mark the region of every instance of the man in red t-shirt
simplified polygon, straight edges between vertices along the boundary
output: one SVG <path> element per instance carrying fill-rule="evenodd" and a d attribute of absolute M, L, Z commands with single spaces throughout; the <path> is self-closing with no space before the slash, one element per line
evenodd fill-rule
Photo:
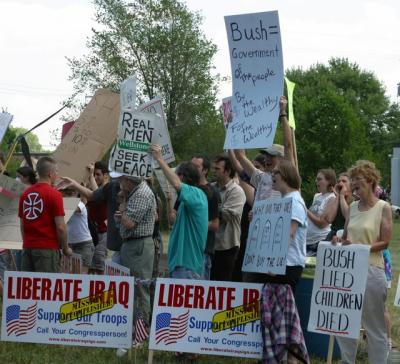
<path fill-rule="evenodd" d="M 23 240 L 22 267 L 22 271 L 47 272 L 60 272 L 60 247 L 65 255 L 72 255 L 72 250 L 68 247 L 67 238 L 67 230 L 64 218 L 64 213 L 63 200 L 60 192 L 59 192 L 52 187 L 56 181 L 57 175 L 57 168 L 55 160 L 49 157 L 43 157 L 39 159 L 36 167 L 39 178 L 38 182 L 27 189 L 20 197 L 19 206 L 20 227 Z"/>

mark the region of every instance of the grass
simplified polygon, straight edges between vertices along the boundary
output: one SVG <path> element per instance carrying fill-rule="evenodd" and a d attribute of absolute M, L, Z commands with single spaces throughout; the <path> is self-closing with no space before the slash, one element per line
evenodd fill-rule
<path fill-rule="evenodd" d="M 63 364 L 72 363 L 77 364 L 81 363 L 90 364 L 114 363 L 121 364 L 133 363 L 138 364 L 147 363 L 148 350 L 145 347 L 132 352 L 131 359 L 127 355 L 122 358 L 116 358 L 116 349 L 109 349 L 52 345 L 0 342 L 0 363 L 9 364 Z M 393 305 L 396 292 L 397 282 L 400 271 L 397 263 L 400 259 L 400 221 L 396 220 L 394 225 L 393 236 L 390 247 L 392 256 L 393 270 L 393 278 L 392 287 L 389 291 L 387 303 L 391 315 L 392 325 L 392 338 L 397 347 L 400 347 L 400 308 Z M 220 364 L 228 363 L 249 364 L 258 363 L 254 360 L 248 360 L 235 357 L 207 356 L 202 356 L 195 362 L 200 364 L 205 363 L 210 363 Z M 179 363 L 175 358 L 172 353 L 155 351 L 154 356 L 153 363 L 158 364 L 174 364 Z M 367 364 L 368 362 L 365 350 L 365 346 L 361 343 L 356 363 L 359 364 Z M 311 358 L 311 364 L 322 364 L 327 361 L 315 358 Z M 164 242 L 166 237 L 164 234 Z"/>

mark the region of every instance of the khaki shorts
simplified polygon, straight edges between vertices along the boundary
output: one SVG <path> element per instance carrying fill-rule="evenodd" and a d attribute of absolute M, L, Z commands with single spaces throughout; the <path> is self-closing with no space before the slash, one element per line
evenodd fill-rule
<path fill-rule="evenodd" d="M 88 241 L 78 243 L 70 244 L 69 245 L 74 253 L 81 255 L 82 261 L 82 265 L 85 267 L 90 267 L 92 260 L 94 252 L 94 245 L 92 241 Z"/>
<path fill-rule="evenodd" d="M 61 254 L 60 250 L 54 249 L 23 249 L 22 258 L 21 271 L 39 272 L 60 273 L 61 269 L 60 260 Z"/>

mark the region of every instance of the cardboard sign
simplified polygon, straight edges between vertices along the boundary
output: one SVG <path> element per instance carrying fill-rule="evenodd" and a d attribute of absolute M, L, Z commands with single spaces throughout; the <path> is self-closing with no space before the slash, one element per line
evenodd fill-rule
<path fill-rule="evenodd" d="M 8 128 L 14 116 L 7 112 L 3 112 L 1 113 L 0 114 L 0 145 Z"/>
<path fill-rule="evenodd" d="M 228 38 L 232 73 L 232 109 L 237 110 L 227 130 L 224 149 L 240 149 L 265 148 L 273 144 L 279 113 L 279 100 L 283 92 L 283 62 L 278 11 L 230 16 L 225 17 L 225 21 Z"/>
<path fill-rule="evenodd" d="M 26 186 L 16 180 L 4 175 L 0 175 L 0 248 L 7 249 L 16 249 L 18 250 L 22 249 L 22 238 L 20 230 L 20 220 L 18 216 L 19 197 L 25 189 Z M 64 198 L 65 221 L 67 222 L 74 212 L 75 209 L 78 204 L 79 200 L 78 198 Z"/>
<path fill-rule="evenodd" d="M 291 215 L 292 209 L 292 198 L 280 198 L 278 199 L 271 199 L 256 201 L 253 206 L 253 217 L 250 225 L 245 254 L 242 267 L 243 271 L 263 273 L 285 274 L 286 268 L 286 259 L 290 238 Z"/>
<path fill-rule="evenodd" d="M 121 109 L 129 109 L 133 110 L 135 109 L 136 97 L 136 76 L 133 75 L 121 83 L 120 88 L 120 105 Z"/>
<path fill-rule="evenodd" d="M 60 274 L 25 272 L 12 272 L 5 272 L 1 337 L 2 341 L 26 342 L 63 345 L 100 347 L 123 348 L 129 348 L 132 344 L 132 325 L 134 282 L 134 277 L 114 277 L 86 275 Z"/>
<path fill-rule="evenodd" d="M 126 110 L 121 110 L 117 142 L 110 156 L 110 165 L 111 171 L 119 172 L 124 175 L 138 177 L 150 177 L 152 174 L 152 158 L 148 151 L 150 144 L 157 143 L 158 139 L 157 131 L 163 123 L 159 115 L 155 114 Z"/>
<path fill-rule="evenodd" d="M 368 261 L 370 246 L 362 244 L 352 244 L 348 246 L 333 245 L 329 242 L 320 242 L 318 249 L 316 262 L 317 262 L 312 294 L 311 301 L 310 316 L 308 326 L 308 331 L 325 334 L 353 338 L 358 340 L 361 323 L 362 308 L 369 265 Z"/>
<path fill-rule="evenodd" d="M 100 89 L 95 94 L 78 119 L 57 148 L 53 156 L 58 161 L 59 176 L 67 176 L 81 182 L 85 181 L 87 177 L 87 171 L 86 166 L 101 159 L 114 142 L 117 135 L 119 108 L 119 95 L 108 90 Z"/>
<path fill-rule="evenodd" d="M 262 284 L 257 284 L 176 279 L 160 279 L 157 282 L 153 310 L 153 317 L 151 327 L 149 348 L 159 350 L 241 357 L 261 359 L 263 346 L 260 325 L 259 299 L 261 295 Z"/>
<path fill-rule="evenodd" d="M 395 299 L 394 305 L 400 307 L 400 278 L 399 276 L 398 283 Z"/>
<path fill-rule="evenodd" d="M 158 130 L 157 129 L 159 143 L 162 149 L 161 151 L 164 160 L 168 163 L 175 161 L 175 157 L 172 146 L 168 129 L 167 122 L 161 98 L 160 97 L 156 97 L 149 101 L 139 106 L 139 111 L 152 113 L 160 115 L 160 116 L 163 121 Z"/>
<path fill-rule="evenodd" d="M 126 267 L 114 262 L 110 259 L 106 259 L 108 260 L 105 260 L 105 266 L 104 275 L 117 276 L 130 276 L 130 269 Z"/>
<path fill-rule="evenodd" d="M 61 262 L 61 272 L 66 273 L 77 274 L 81 274 L 82 272 L 82 257 L 80 254 L 74 253 L 72 255 L 68 257 L 64 255 L 62 255 Z"/>

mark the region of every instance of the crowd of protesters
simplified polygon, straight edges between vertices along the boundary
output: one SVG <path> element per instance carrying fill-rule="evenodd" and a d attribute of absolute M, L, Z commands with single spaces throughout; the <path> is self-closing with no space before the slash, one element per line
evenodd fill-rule
<path fill-rule="evenodd" d="M 315 182 L 317 191 L 308 209 L 301 195 L 301 178 L 295 162 L 295 152 L 286 113 L 287 101 L 283 96 L 279 102 L 280 112 L 279 118 L 283 132 L 283 145 L 275 144 L 260 151 L 252 161 L 248 158 L 244 150 L 232 150 L 217 156 L 212 162 L 205 154 L 197 154 L 189 161 L 181 163 L 174 172 L 163 159 L 160 146 L 152 144 L 149 151 L 161 169 L 166 179 L 177 194 L 176 202 L 171 206 L 171 194 L 166 196 L 169 220 L 172 225 L 167 251 L 168 271 L 171 278 L 200 279 L 286 285 L 294 292 L 302 274 L 307 256 L 315 255 L 320 241 L 327 240 L 344 244 L 360 243 L 369 245 L 371 250 L 362 321 L 367 337 L 370 363 L 383 363 L 386 358 L 388 347 L 386 298 L 387 290 L 385 271 L 390 270 L 389 254 L 383 252 L 388 246 L 392 231 L 392 219 L 390 205 L 378 197 L 380 176 L 374 164 L 368 161 L 360 161 L 337 176 L 332 169 L 318 169 Z M 146 280 L 157 277 L 162 245 L 160 226 L 162 215 L 161 199 L 152 187 L 152 181 L 108 171 L 102 161 L 87 166 L 88 175 L 85 185 L 66 176 L 57 176 L 57 162 L 49 157 L 42 157 L 37 164 L 35 173 L 29 166 L 17 169 L 17 179 L 27 186 L 20 198 L 19 213 L 23 243 L 22 257 L 17 258 L 17 268 L 25 271 L 60 272 L 60 254 L 70 256 L 74 251 L 82 256 L 83 273 L 103 274 L 105 260 L 109 254 L 114 261 L 128 268 L 134 277 Z M 289 247 L 285 275 L 250 273 L 241 271 L 254 202 L 280 197 L 292 197 L 292 207 Z M 139 309 L 146 325 L 150 324 L 151 309 L 149 285 L 141 285 L 135 290 Z M 357 340 L 339 338 L 343 363 L 355 363 Z M 67 224 L 64 219 L 63 197 L 79 197 L 79 204 Z M 207 180 L 212 172 L 214 183 Z M 296 362 L 289 355 L 288 362 Z"/>

